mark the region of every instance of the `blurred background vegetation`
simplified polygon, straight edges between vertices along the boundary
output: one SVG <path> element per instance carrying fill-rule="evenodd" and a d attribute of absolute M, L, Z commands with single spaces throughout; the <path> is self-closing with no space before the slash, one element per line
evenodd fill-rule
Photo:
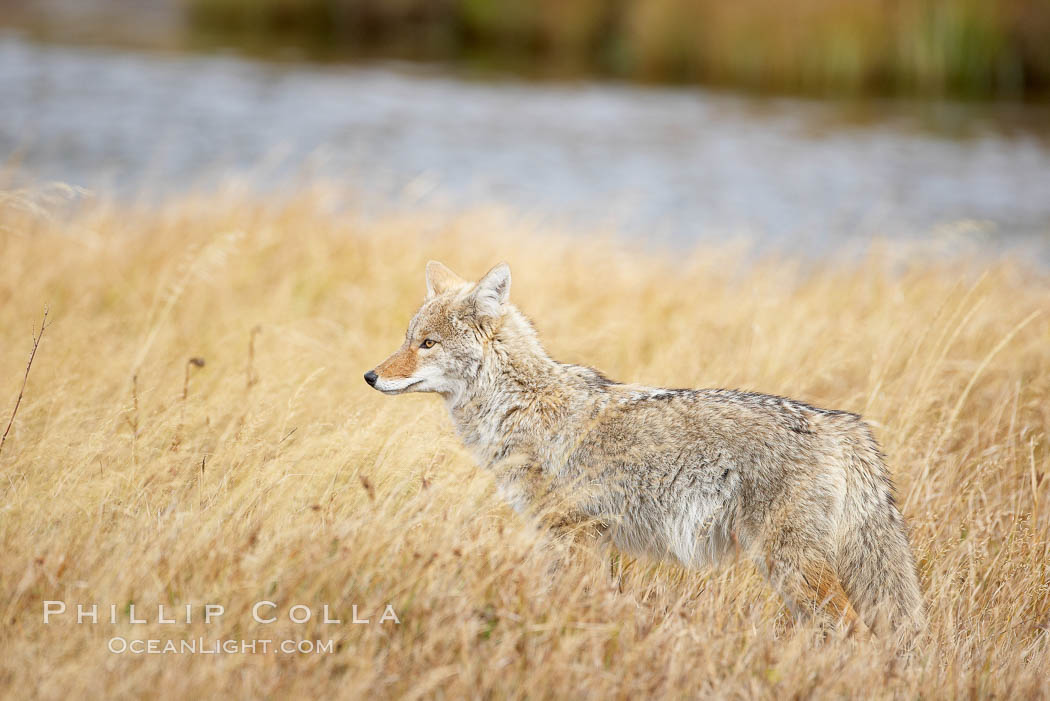
<path fill-rule="evenodd" d="M 262 51 L 291 46 L 316 58 L 379 54 L 400 58 L 453 60 L 528 73 L 596 74 L 658 82 L 696 82 L 764 90 L 828 94 L 906 94 L 984 97 L 1045 94 L 1050 86 L 1050 0 L 715 0 L 181 0 L 192 41 L 204 44 L 234 42 L 244 49 Z"/>

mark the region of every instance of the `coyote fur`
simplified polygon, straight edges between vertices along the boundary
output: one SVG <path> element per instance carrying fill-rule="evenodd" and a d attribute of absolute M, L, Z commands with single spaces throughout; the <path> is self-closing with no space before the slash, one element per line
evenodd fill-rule
<path fill-rule="evenodd" d="M 507 264 L 497 265 L 477 283 L 468 282 L 434 260 L 426 266 L 426 298 L 409 324 L 403 346 L 364 377 L 369 385 L 383 393 L 432 392 L 442 395 L 459 435 L 481 464 L 494 472 L 501 491 L 518 511 L 540 510 L 550 525 L 592 524 L 601 537 L 626 553 L 677 562 L 690 569 L 711 565 L 737 549 L 750 557 L 797 617 L 814 613 L 849 622 L 859 617 L 871 628 L 915 632 L 923 626 L 924 608 L 904 521 L 894 499 L 894 487 L 880 450 L 867 424 L 857 414 L 817 408 L 788 398 L 726 389 L 666 389 L 614 382 L 594 369 L 555 361 L 544 350 L 531 323 L 509 300 L 511 277 Z"/>

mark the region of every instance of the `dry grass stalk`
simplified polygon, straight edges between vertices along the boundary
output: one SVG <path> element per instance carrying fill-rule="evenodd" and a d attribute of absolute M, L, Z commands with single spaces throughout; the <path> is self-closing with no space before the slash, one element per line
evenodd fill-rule
<path fill-rule="evenodd" d="M 33 344 L 25 370 L 23 377 L 23 381 L 8 423 L 3 434 L 0 438 L 0 454 L 2 454 L 3 448 L 16 416 L 24 394 L 25 389 L 34 359 L 45 330 L 48 326 L 47 319 L 49 311 L 48 307 L 45 306 L 39 332 L 34 331 L 33 336 Z"/>

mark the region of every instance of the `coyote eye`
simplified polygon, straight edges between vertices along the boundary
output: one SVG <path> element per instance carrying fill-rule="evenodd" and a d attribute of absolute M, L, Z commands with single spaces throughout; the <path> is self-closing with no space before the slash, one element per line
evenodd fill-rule
<path fill-rule="evenodd" d="M 436 343 L 434 339 L 427 338 L 421 343 L 420 347 L 424 349 L 429 349 L 433 347 Z"/>

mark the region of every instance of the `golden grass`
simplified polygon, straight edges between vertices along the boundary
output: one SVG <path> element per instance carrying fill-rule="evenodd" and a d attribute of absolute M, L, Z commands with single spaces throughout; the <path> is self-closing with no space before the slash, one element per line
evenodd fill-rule
<path fill-rule="evenodd" d="M 332 212 L 321 186 L 294 198 L 263 200 L 227 192 L 174 201 L 150 210 L 88 202 L 65 212 L 27 192 L 0 197 L 0 419 L 6 425 L 43 307 L 52 315 L 1 458 L 0 687 L 11 697 L 125 696 L 642 698 L 695 696 L 1027 697 L 1048 695 L 1050 604 L 1050 277 L 1019 263 L 962 257 L 936 261 L 888 247 L 849 264 L 749 260 L 729 247 L 673 256 L 589 237 L 545 235 L 486 211 L 445 218 L 426 212 L 367 220 Z M 423 292 L 423 264 L 433 257 L 472 277 L 505 258 L 514 268 L 513 299 L 531 316 L 556 358 L 597 365 L 618 379 L 677 386 L 733 386 L 783 394 L 868 416 L 890 459 L 912 535 L 930 611 L 929 633 L 911 658 L 900 658 L 876 640 L 790 625 L 776 597 L 745 561 L 711 573 L 690 573 L 545 542 L 499 502 L 490 479 L 460 449 L 440 400 L 430 396 L 387 398 L 367 388 L 360 375 L 396 347 Z M 329 654 L 116 655 L 106 649 L 114 638 L 334 640 Z M 157 606 L 225 605 L 218 623 L 157 624 Z M 261 599 L 278 602 L 281 621 L 253 623 L 250 606 Z M 73 624 L 75 603 L 100 603 L 100 624 Z M 72 611 L 44 626 L 43 601 L 65 600 Z M 315 618 L 300 626 L 285 618 L 291 604 L 310 605 Z M 403 623 L 376 622 L 388 602 Z M 319 623 L 324 603 L 344 624 Z M 128 603 L 151 622 L 129 624 Z M 349 624 L 353 603 L 370 625 Z M 119 623 L 107 623 L 110 603 L 119 605 Z"/>

